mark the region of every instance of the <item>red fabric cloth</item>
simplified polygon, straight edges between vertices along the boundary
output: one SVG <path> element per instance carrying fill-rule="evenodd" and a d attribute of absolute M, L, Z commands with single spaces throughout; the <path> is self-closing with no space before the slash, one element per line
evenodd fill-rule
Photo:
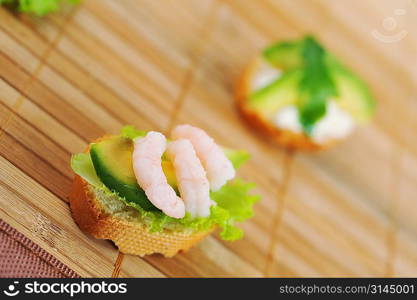
<path fill-rule="evenodd" d="M 4 278 L 5 277 L 9 278 L 14 277 L 39 278 L 51 277 L 62 278 L 74 278 L 79 277 L 76 273 L 40 247 L 22 234 L 0 219 L 0 277 Z"/>

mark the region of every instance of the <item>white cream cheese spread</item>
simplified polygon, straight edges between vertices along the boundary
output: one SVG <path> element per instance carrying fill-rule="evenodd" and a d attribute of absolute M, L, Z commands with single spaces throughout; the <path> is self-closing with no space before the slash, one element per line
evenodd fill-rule
<path fill-rule="evenodd" d="M 252 77 L 251 87 L 252 91 L 255 91 L 261 89 L 280 77 L 282 72 L 278 69 L 273 67 L 265 61 L 261 61 L 260 64 Z"/>
<path fill-rule="evenodd" d="M 333 139 L 340 139 L 349 135 L 353 130 L 355 126 L 354 120 L 348 113 L 341 109 L 335 101 L 332 100 L 327 102 L 326 113 L 320 120 L 315 123 L 310 136 L 314 142 L 321 144 Z M 275 116 L 275 125 L 279 128 L 289 130 L 293 132 L 300 133 L 302 132 L 302 126 L 299 119 L 299 113 L 297 107 L 293 105 L 289 105 L 279 110 Z"/>

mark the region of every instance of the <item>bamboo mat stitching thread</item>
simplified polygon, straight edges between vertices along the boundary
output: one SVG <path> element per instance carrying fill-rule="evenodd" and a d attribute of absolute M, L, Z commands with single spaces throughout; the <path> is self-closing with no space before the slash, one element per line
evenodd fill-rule
<path fill-rule="evenodd" d="M 266 257 L 266 262 L 264 274 L 265 277 L 271 277 L 272 267 L 275 261 L 274 253 L 278 242 L 277 239 L 277 233 L 279 228 L 282 223 L 283 214 L 286 206 L 285 206 L 287 195 L 288 187 L 290 183 L 291 176 L 291 172 L 294 156 L 295 154 L 293 150 L 288 151 L 284 152 L 283 171 L 283 180 L 281 185 L 278 190 L 277 195 L 278 204 L 274 214 L 273 219 L 272 229 L 270 235 L 270 242 L 268 250 Z"/>
<path fill-rule="evenodd" d="M 118 278 L 121 270 L 122 263 L 124 258 L 124 254 L 123 253 L 119 251 L 118 254 L 117 258 L 114 265 L 114 269 L 111 277 L 114 278 Z"/>

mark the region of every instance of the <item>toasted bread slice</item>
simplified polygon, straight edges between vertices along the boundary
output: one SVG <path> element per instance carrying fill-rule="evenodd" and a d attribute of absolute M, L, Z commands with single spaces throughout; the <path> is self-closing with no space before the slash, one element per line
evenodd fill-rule
<path fill-rule="evenodd" d="M 326 149 L 335 143 L 337 140 L 332 140 L 322 144 L 315 143 L 306 135 L 290 131 L 277 128 L 268 120 L 267 120 L 249 108 L 247 104 L 248 98 L 251 91 L 251 83 L 261 63 L 260 58 L 256 58 L 249 64 L 238 81 L 235 90 L 235 99 L 238 110 L 245 121 L 263 135 L 271 139 L 279 145 L 288 149 L 311 151 Z"/>
<path fill-rule="evenodd" d="M 74 179 L 72 189 L 69 197 L 72 214 L 75 221 L 83 231 L 99 239 L 108 239 L 113 241 L 122 253 L 142 256 L 150 254 L 159 253 L 167 257 L 172 257 L 180 251 L 185 251 L 187 250 L 213 231 L 215 228 L 204 231 L 181 230 L 170 230 L 166 229 L 161 232 L 150 232 L 148 227 L 142 220 L 138 211 L 131 207 L 125 204 L 116 197 L 105 193 L 89 184 L 79 176 L 77 174 Z M 103 137 L 95 142 L 105 139 L 107 137 Z"/>

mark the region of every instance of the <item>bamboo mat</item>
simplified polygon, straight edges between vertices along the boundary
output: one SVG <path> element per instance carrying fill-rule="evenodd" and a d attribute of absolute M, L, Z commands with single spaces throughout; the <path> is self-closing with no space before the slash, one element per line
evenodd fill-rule
<path fill-rule="evenodd" d="M 34 242 L 82 276 L 158 277 L 193 276 L 417 276 L 417 32 L 417 1 L 408 1 L 246 0 L 159 0 L 85 0 L 79 7 L 67 7 L 60 13 L 41 19 L 17 16 L 0 7 L 0 217 Z M 257 184 L 256 192 L 264 198 L 255 208 L 256 216 L 242 226 L 247 234 L 243 240 L 232 243 L 222 241 L 214 234 L 188 252 L 169 259 L 158 256 L 139 257 L 120 255 L 110 242 L 97 240 L 83 234 L 74 223 L 70 215 L 67 198 L 73 174 L 69 166 L 70 154 L 83 151 L 88 142 L 106 133 L 116 133 L 123 124 L 132 124 L 145 130 L 168 132 L 170 127 L 183 121 L 203 127 L 220 143 L 231 147 L 248 149 L 253 159 L 239 171 L 240 176 Z M 258 137 L 240 121 L 233 104 L 233 86 L 246 64 L 263 47 L 275 39 L 296 38 L 308 32 L 313 33 L 329 48 L 366 79 L 380 104 L 374 122 L 331 150 L 316 154 L 286 153 Z M 375 31 L 391 36 L 405 30 L 406 36 L 391 44 L 374 36 Z"/>

